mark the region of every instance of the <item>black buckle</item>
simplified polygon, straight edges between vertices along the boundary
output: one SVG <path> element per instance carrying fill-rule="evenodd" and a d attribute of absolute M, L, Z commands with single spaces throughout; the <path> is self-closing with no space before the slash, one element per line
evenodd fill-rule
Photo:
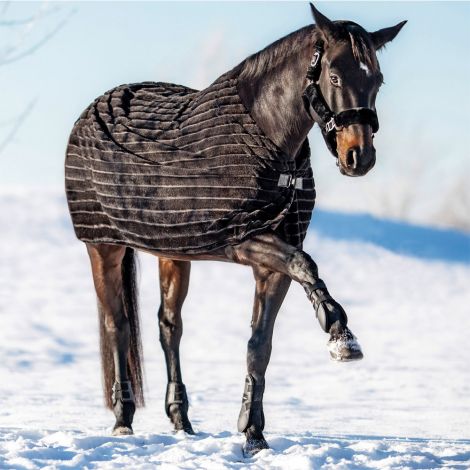
<path fill-rule="evenodd" d="M 301 177 L 297 177 L 290 174 L 280 174 L 278 182 L 278 186 L 281 187 L 292 187 L 295 189 L 303 189 L 303 178 Z"/>

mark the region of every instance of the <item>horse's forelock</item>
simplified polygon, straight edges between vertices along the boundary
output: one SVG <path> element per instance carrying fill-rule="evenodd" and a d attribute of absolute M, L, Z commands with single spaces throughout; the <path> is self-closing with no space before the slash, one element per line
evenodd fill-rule
<path fill-rule="evenodd" d="M 338 37 L 337 39 L 346 41 L 350 43 L 352 52 L 356 62 L 366 64 L 375 73 L 378 69 L 378 64 L 374 47 L 368 33 L 359 25 L 355 23 L 347 21 L 339 21 L 334 23 L 338 25 Z"/>
<path fill-rule="evenodd" d="M 353 55 L 355 59 L 358 63 L 364 63 L 374 71 L 376 71 L 378 65 L 376 57 L 375 52 L 365 37 L 361 34 L 355 34 L 349 31 L 349 36 L 351 44 Z"/>

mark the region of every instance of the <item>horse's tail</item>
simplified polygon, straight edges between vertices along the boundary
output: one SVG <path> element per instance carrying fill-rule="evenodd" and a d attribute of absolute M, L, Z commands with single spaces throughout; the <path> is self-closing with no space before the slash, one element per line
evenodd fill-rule
<path fill-rule="evenodd" d="M 125 314 L 129 322 L 130 332 L 130 342 L 127 363 L 128 376 L 129 376 L 134 394 L 136 406 L 144 406 L 142 358 L 142 350 L 140 329 L 139 322 L 138 299 L 137 270 L 137 262 L 135 251 L 131 248 L 127 247 L 121 266 L 122 278 L 122 292 Z M 105 399 L 105 403 L 108 408 L 113 409 L 112 396 L 112 389 L 115 379 L 114 362 L 111 348 L 105 330 L 104 320 L 104 315 L 100 315 L 100 343 L 103 371 L 103 383 Z"/>

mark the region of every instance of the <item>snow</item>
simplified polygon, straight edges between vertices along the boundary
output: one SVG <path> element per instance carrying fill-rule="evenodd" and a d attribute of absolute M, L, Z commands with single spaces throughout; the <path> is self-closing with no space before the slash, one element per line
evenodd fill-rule
<path fill-rule="evenodd" d="M 470 237 L 454 232 L 433 230 L 344 214 L 317 211 L 305 247 L 319 265 L 321 276 L 348 313 L 351 329 L 361 344 L 365 359 L 355 363 L 335 363 L 329 359 L 327 340 L 301 287 L 293 284 L 277 319 L 271 362 L 267 372 L 265 398 L 266 438 L 271 448 L 247 460 L 241 453 L 243 438 L 235 429 L 244 384 L 246 344 L 250 335 L 250 317 L 254 286 L 250 268 L 215 262 L 193 262 L 190 290 L 184 309 L 184 332 L 181 349 L 183 374 L 190 400 L 190 418 L 198 435 L 190 437 L 173 433 L 164 412 L 165 374 L 163 354 L 159 345 L 156 317 L 159 296 L 155 257 L 141 255 L 141 298 L 147 407 L 136 412 L 133 436 L 113 437 L 109 434 L 114 418 L 103 406 L 100 382 L 97 317 L 86 248 L 74 238 L 61 190 L 31 189 L 3 189 L 0 193 L 0 300 L 1 335 L 0 440 L 0 468 L 171 468 L 287 468 L 291 469 L 410 468 L 470 468 L 470 380 L 468 332 L 470 328 Z M 345 228 L 350 222 L 353 231 L 349 238 Z"/>

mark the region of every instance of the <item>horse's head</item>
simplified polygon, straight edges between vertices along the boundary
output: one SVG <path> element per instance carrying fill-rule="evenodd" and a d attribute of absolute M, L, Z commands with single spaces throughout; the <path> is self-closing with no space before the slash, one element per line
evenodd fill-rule
<path fill-rule="evenodd" d="M 401 22 L 395 26 L 370 33 L 355 23 L 344 21 L 331 21 L 322 14 L 311 4 L 312 11 L 318 32 L 323 46 L 320 58 L 319 71 L 316 84 L 318 92 L 335 118 L 333 132 L 323 132 L 331 150 L 338 158 L 337 162 L 341 173 L 350 176 L 363 176 L 374 166 L 376 159 L 376 151 L 373 144 L 374 133 L 378 128 L 375 106 L 376 97 L 383 80 L 376 54 L 386 43 L 394 39 L 406 21 Z"/>

